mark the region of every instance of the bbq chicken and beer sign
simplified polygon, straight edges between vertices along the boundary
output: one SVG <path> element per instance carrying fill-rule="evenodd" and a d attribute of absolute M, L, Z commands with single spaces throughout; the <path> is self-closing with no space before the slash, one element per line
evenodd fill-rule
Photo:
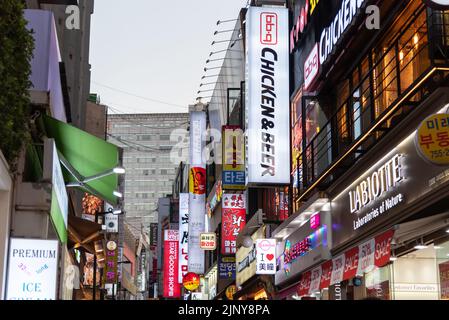
<path fill-rule="evenodd" d="M 250 7 L 247 14 L 246 83 L 246 92 L 247 142 L 246 162 L 247 170 L 247 185 L 265 185 L 290 184 L 289 166 L 282 165 L 284 160 L 289 158 L 289 48 L 288 21 L 288 9 L 282 8 Z"/>

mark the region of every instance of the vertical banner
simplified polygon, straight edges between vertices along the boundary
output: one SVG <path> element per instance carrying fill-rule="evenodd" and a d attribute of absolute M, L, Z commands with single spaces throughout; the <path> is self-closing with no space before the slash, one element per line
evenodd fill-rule
<path fill-rule="evenodd" d="M 256 274 L 261 275 L 261 274 L 270 275 L 274 275 L 276 272 L 276 239 L 256 239 Z"/>
<path fill-rule="evenodd" d="M 179 298 L 181 290 L 180 289 L 180 285 L 178 282 L 178 259 L 179 255 L 178 248 L 179 242 L 179 230 L 164 230 L 164 263 L 163 286 L 163 296 L 166 298 Z"/>
<path fill-rule="evenodd" d="M 245 146 L 243 130 L 238 126 L 223 126 L 222 132 L 223 164 L 222 181 L 223 189 L 234 190 L 240 190 L 245 189 Z"/>
<path fill-rule="evenodd" d="M 189 193 L 180 193 L 179 206 L 179 253 L 179 269 L 178 282 L 182 284 L 184 275 L 188 272 L 188 244 L 189 210 Z"/>
<path fill-rule="evenodd" d="M 116 242 L 114 241 L 108 241 L 106 245 L 105 269 L 104 272 L 104 282 L 108 284 L 113 284 L 117 283 L 118 279 L 118 247 Z"/>
<path fill-rule="evenodd" d="M 222 200 L 222 223 L 221 246 L 221 255 L 232 255 L 236 253 L 236 241 L 237 237 L 240 232 L 244 227 L 246 223 L 246 203 L 244 194 L 236 194 L 224 193 Z"/>
<path fill-rule="evenodd" d="M 246 165 L 247 183 L 251 185 L 290 184 L 290 167 L 284 163 L 290 156 L 289 145 L 290 141 L 289 102 L 289 31 L 288 10 L 284 8 L 250 7 L 247 14 L 246 27 L 246 106 L 247 140 Z"/>
<path fill-rule="evenodd" d="M 205 231 L 206 199 L 206 164 L 202 154 L 205 147 L 205 139 L 202 138 L 206 131 L 206 116 L 205 112 L 190 112 L 190 164 L 189 187 L 189 231 L 188 250 L 189 254 L 188 259 L 188 271 L 200 274 L 204 274 L 204 252 L 200 247 L 200 234 Z"/>

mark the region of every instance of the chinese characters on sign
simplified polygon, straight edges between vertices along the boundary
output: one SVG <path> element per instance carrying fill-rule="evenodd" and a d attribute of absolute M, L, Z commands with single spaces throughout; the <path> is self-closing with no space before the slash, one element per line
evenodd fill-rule
<path fill-rule="evenodd" d="M 246 211 L 245 198 L 244 194 L 231 194 L 227 193 L 223 194 L 222 211 L 222 234 L 221 251 L 222 255 L 231 255 L 236 253 L 236 241 L 237 237 L 246 224 Z"/>
<path fill-rule="evenodd" d="M 263 274 L 274 275 L 276 272 L 276 239 L 258 239 L 256 242 L 256 274 Z"/>
<path fill-rule="evenodd" d="M 449 114 L 436 114 L 425 119 L 418 129 L 416 137 L 416 143 L 420 156 L 434 164 L 441 165 L 445 165 L 449 164 Z"/>
<path fill-rule="evenodd" d="M 204 250 L 207 250 L 212 251 L 216 249 L 216 234 L 214 233 L 202 233 L 200 236 L 200 248 Z"/>

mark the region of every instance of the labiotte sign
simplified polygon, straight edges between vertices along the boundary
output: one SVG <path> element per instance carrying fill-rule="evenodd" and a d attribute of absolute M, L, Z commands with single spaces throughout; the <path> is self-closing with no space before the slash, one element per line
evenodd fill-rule
<path fill-rule="evenodd" d="M 339 226 L 339 232 L 334 232 L 333 243 L 336 246 L 383 223 L 387 224 L 395 215 L 405 211 L 410 206 L 419 200 L 421 201 L 432 194 L 438 194 L 438 190 L 446 185 L 448 181 L 440 178 L 446 174 L 449 167 L 432 163 L 422 156 L 416 143 L 418 131 L 415 131 L 392 149 L 370 168 L 364 169 L 364 173 L 337 195 L 332 201 L 332 211 L 333 225 Z"/>

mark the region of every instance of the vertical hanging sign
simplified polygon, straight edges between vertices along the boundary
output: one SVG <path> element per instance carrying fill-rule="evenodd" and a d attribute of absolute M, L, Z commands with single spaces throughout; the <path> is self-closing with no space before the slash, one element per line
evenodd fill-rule
<path fill-rule="evenodd" d="M 190 112 L 190 164 L 189 187 L 189 231 L 188 250 L 189 254 L 188 259 L 188 271 L 200 274 L 204 274 L 204 252 L 200 247 L 200 234 L 205 231 L 206 197 L 206 164 L 202 154 L 205 147 L 205 139 L 202 138 L 206 131 L 206 114 L 203 112 Z"/>
<path fill-rule="evenodd" d="M 290 184 L 289 166 L 284 165 L 285 160 L 290 158 L 289 143 L 290 139 L 289 120 L 289 59 L 288 10 L 284 8 L 250 7 L 248 11 L 246 23 L 246 106 L 247 140 L 246 164 L 247 184 L 251 185 Z"/>
<path fill-rule="evenodd" d="M 166 298 L 180 298 L 180 285 L 178 281 L 178 269 L 179 247 L 178 249 L 179 241 L 179 234 L 178 230 L 165 230 L 164 235 L 164 263 L 163 286 L 163 296 Z"/>
<path fill-rule="evenodd" d="M 245 194 L 238 194 L 224 193 L 222 200 L 222 224 L 221 247 L 221 255 L 236 255 L 236 239 L 240 232 L 244 227 L 246 223 L 246 213 Z"/>
<path fill-rule="evenodd" d="M 180 193 L 179 206 L 179 269 L 178 282 L 181 283 L 183 282 L 183 277 L 188 271 L 188 234 L 189 212 L 189 193 Z"/>
<path fill-rule="evenodd" d="M 245 149 L 244 134 L 242 129 L 238 126 L 223 126 L 222 132 L 223 140 L 222 138 L 223 154 L 223 168 L 222 177 L 223 189 L 235 189 L 240 190 L 245 189 L 245 157 L 244 159 Z"/>

